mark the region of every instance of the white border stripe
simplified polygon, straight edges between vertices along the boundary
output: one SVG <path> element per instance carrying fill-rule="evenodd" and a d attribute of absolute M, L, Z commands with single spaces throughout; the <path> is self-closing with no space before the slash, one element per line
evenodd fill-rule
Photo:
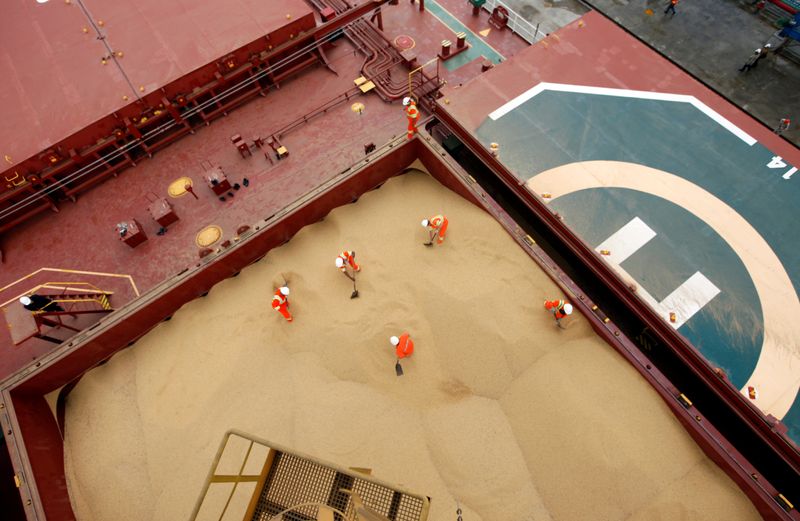
<path fill-rule="evenodd" d="M 638 217 L 635 217 L 625 225 L 595 248 L 597 252 L 608 251 L 607 260 L 616 264 L 621 264 L 628 258 L 644 246 L 658 234 Z"/>
<path fill-rule="evenodd" d="M 667 313 L 667 318 L 670 311 L 674 312 L 676 316 L 676 322 L 671 324 L 676 330 L 680 327 L 712 300 L 720 293 L 720 289 L 715 286 L 709 279 L 699 272 L 695 272 L 694 274 L 668 296 L 659 303 L 662 313 Z"/>
<path fill-rule="evenodd" d="M 580 93 L 642 99 L 689 103 L 710 118 L 750 146 L 758 142 L 754 138 L 693 96 L 645 91 L 588 86 L 561 84 L 542 82 L 508 102 L 489 114 L 491 120 L 497 120 L 520 106 L 545 90 L 564 92 Z"/>

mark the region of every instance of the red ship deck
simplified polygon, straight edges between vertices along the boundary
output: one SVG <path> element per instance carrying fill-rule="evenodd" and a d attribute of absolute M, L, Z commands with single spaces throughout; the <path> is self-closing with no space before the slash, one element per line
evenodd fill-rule
<path fill-rule="evenodd" d="M 373 92 L 349 100 L 304 123 L 281 138 L 290 155 L 283 161 L 268 162 L 258 150 L 244 159 L 231 144 L 230 136 L 269 135 L 354 87 L 365 58 L 343 37 L 326 54 L 335 73 L 321 66 L 305 70 L 263 98 L 258 98 L 125 171 L 82 196 L 76 204 L 63 204 L 59 214 L 45 213 L 13 229 L 3 236 L 4 262 L 0 285 L 16 283 L 0 292 L 0 302 L 13 300 L 22 292 L 51 278 L 24 278 L 41 267 L 130 275 L 142 293 L 199 262 L 195 236 L 208 224 L 222 228 L 222 240 L 233 238 L 239 225 L 262 222 L 363 159 L 367 142 L 380 146 L 405 132 L 405 118 L 399 103 L 387 104 Z M 469 131 L 475 131 L 489 112 L 541 81 L 648 90 L 656 88 L 697 96 L 729 120 L 756 136 L 770 149 L 782 145 L 748 117 L 656 55 L 641 52 L 645 47 L 593 14 L 531 48 L 508 32 L 492 31 L 482 39 L 506 59 L 523 52 L 529 58 L 480 76 L 480 57 L 452 71 L 441 68 L 449 104 L 445 105 Z M 137 70 L 148 70 L 152 59 L 164 66 L 145 87 L 149 93 L 162 81 L 179 77 L 191 69 L 177 67 L 192 58 L 208 63 L 228 51 L 223 49 L 238 42 L 232 32 L 241 15 L 226 12 L 218 39 L 212 13 L 196 6 L 188 11 L 205 21 L 206 39 L 215 41 L 202 51 L 179 42 L 201 29 L 184 24 L 183 9 L 174 8 L 170 18 L 163 17 L 152 0 L 133 15 L 123 8 L 105 20 L 112 41 L 130 57 L 123 40 L 117 43 L 114 28 L 127 17 L 164 29 L 178 27 L 182 38 L 163 43 L 163 48 L 181 56 L 162 56 L 152 50 L 139 56 Z M 56 132 L 58 117 L 51 124 L 46 118 L 47 110 L 28 107 L 14 117 L 19 128 L 28 120 L 48 124 L 48 132 L 31 137 L 30 155 L 51 143 L 119 107 L 120 94 L 105 94 L 108 81 L 120 88 L 122 78 L 111 78 L 112 64 L 103 69 L 96 55 L 103 47 L 85 43 L 81 19 L 74 15 L 75 33 L 65 30 L 63 53 L 71 46 L 80 48 L 82 68 L 101 68 L 99 75 L 75 76 L 74 82 L 57 83 L 53 99 L 73 96 L 81 104 L 80 82 L 91 82 L 88 92 L 102 93 L 107 106 L 79 122 L 61 108 L 51 113 L 63 115 L 63 126 Z M 384 9 L 383 22 L 388 40 L 404 34 L 411 37 L 420 65 L 437 56 L 441 40 L 462 29 L 446 27 L 438 18 L 419 13 L 416 6 L 405 2 Z M 150 192 L 166 197 L 169 184 L 181 177 L 191 177 L 199 200 L 187 195 L 169 199 L 180 219 L 162 236 L 156 236 L 157 225 L 146 212 Z M 0 379 L 13 374 L 53 351 L 53 345 L 33 339 L 13 348 L 9 335 L 0 338 Z M 243 186 L 221 202 L 202 181 L 203 161 L 223 168 L 231 181 Z M 114 230 L 115 223 L 136 217 L 144 226 L 149 240 L 133 250 L 120 242 Z M 242 0 L 239 5 L 257 19 L 248 29 L 257 32 L 285 20 L 286 13 L 273 14 L 257 10 L 273 3 Z M 468 3 L 449 0 L 439 3 L 459 17 L 470 30 L 481 30 L 481 24 L 469 18 Z M 37 8 L 66 9 L 61 3 L 42 6 L 15 0 L 16 18 L 33 18 Z M 24 45 L 16 41 L 14 58 L 27 57 L 34 44 Z M 0 144 L 12 143 L 7 125 L 0 134 Z M 133 296 L 121 287 L 117 307 Z M 798 164 L 797 150 L 785 150 L 786 159 Z M 350 109 L 354 101 L 366 105 L 362 115 Z M 306 6 L 300 0 L 279 2 L 281 6 Z M 397 77 L 405 77 L 408 71 L 398 66 Z M 40 35 L 36 20 L 32 20 L 33 32 Z M 158 30 L 147 31 L 155 40 Z"/>
<path fill-rule="evenodd" d="M 339 39 L 326 54 L 336 74 L 322 67 L 310 68 L 267 97 L 255 100 L 196 132 L 78 198 L 77 204 L 63 203 L 58 214 L 47 212 L 5 233 L 2 239 L 3 263 L 0 288 L 21 281 L 0 291 L 0 303 L 7 302 L 35 285 L 52 280 L 53 274 L 40 274 L 28 280 L 26 276 L 42 267 L 130 275 L 141 293 L 199 260 L 195 234 L 208 225 L 219 225 L 223 231 L 222 241 L 233 238 L 238 227 L 268 217 L 364 156 L 364 144 L 372 142 L 378 145 L 405 131 L 405 119 L 400 105 L 387 105 L 373 92 L 352 100 L 366 105 L 362 115 L 353 112 L 348 101 L 288 133 L 282 140 L 291 153 L 287 160 L 269 163 L 259 151 L 244 160 L 230 143 L 230 135 L 241 134 L 246 140 L 255 135 L 269 135 L 350 89 L 361 72 L 363 58 L 346 39 Z M 441 40 L 454 32 L 435 18 L 419 12 L 414 5 L 384 8 L 384 32 L 391 41 L 402 34 L 411 38 L 419 62 L 424 64 L 436 56 Z M 6 354 L 0 358 L 0 379 L 52 349 L 53 344 L 35 339 L 13 347 L 9 333 L 0 333 L 0 345 Z M 247 178 L 250 184 L 222 203 L 204 184 L 205 162 L 222 167 L 233 184 Z M 163 237 L 155 235 L 159 227 L 147 214 L 148 197 L 153 193 L 165 197 L 173 204 L 179 219 Z M 143 225 L 149 240 L 133 250 L 121 243 L 115 233 L 114 224 L 135 217 Z M 485 40 L 507 57 L 528 47 L 526 43 L 509 32 L 494 31 Z M 479 58 L 451 72 L 441 66 L 440 73 L 454 86 L 481 72 Z M 191 177 L 199 201 L 187 194 L 175 199 L 167 196 L 168 185 L 180 177 Z M 116 300 L 116 306 L 132 297 L 124 285 L 113 279 L 91 276 L 91 281 L 99 284 L 114 280 L 113 288 L 122 292 Z M 102 92 L 102 82 L 95 77 L 95 88 Z M 176 53 L 185 46 L 174 44 L 171 50 Z M 273 13 L 265 18 L 278 24 Z M 47 5 L 61 10 L 62 5 Z"/>
<path fill-rule="evenodd" d="M 136 91 L 132 91 L 125 78 L 110 60 L 105 66 L 100 60 L 109 53 L 85 17 L 78 4 L 55 0 L 45 4 L 24 0 L 9 0 L 4 3 L 0 27 L 0 63 L 4 72 L 0 80 L 0 103 L 4 116 L 0 122 L 0 155 L 9 157 L 15 163 L 33 156 L 135 100 L 136 95 L 144 96 L 248 43 L 285 25 L 288 18 L 295 19 L 312 12 L 304 0 L 282 0 L 278 10 L 272 3 L 255 0 L 238 0 L 234 2 L 197 2 L 190 4 L 152 0 L 133 2 L 84 2 L 114 52 L 123 52 L 119 62 Z"/>

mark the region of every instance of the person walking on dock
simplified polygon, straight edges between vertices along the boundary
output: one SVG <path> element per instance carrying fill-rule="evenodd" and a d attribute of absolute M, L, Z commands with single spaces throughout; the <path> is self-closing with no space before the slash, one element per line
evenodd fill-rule
<path fill-rule="evenodd" d="M 403 100 L 403 104 L 408 120 L 407 139 L 411 140 L 418 131 L 416 124 L 420 117 L 419 109 L 417 108 L 415 100 L 410 97 L 405 97 Z"/>
<path fill-rule="evenodd" d="M 444 242 L 446 233 L 448 226 L 448 219 L 444 216 L 439 214 L 427 219 L 423 219 L 421 222 L 422 226 L 427 229 L 430 235 L 428 242 L 423 244 L 430 247 L 433 243 L 434 238 L 437 238 L 437 244 L 441 245 Z"/>
<path fill-rule="evenodd" d="M 774 133 L 779 135 L 783 133 L 785 131 L 789 129 L 791 122 L 789 118 L 784 118 L 782 119 L 781 119 L 778 125 L 774 130 Z"/>
<path fill-rule="evenodd" d="M 281 314 L 288 322 L 292 322 L 293 318 L 289 311 L 289 302 L 288 297 L 290 293 L 288 286 L 282 286 L 275 291 L 271 304 L 274 310 Z"/>
<path fill-rule="evenodd" d="M 573 306 L 569 303 L 563 300 L 554 300 L 550 301 L 544 301 L 544 308 L 552 313 L 558 326 L 563 328 L 560 321 L 567 316 L 571 315 L 573 311 Z"/>
<path fill-rule="evenodd" d="M 771 48 L 771 44 L 766 44 L 764 48 L 759 48 L 755 49 L 753 53 L 750 57 L 741 68 L 738 68 L 739 72 L 747 72 L 751 69 L 756 67 L 759 61 L 767 56 L 768 53 Z"/>
<path fill-rule="evenodd" d="M 670 0 L 670 1 L 666 8 L 664 12 L 665 15 L 670 12 L 672 12 L 671 13 L 673 17 L 676 13 L 675 7 L 679 1 L 680 0 Z"/>

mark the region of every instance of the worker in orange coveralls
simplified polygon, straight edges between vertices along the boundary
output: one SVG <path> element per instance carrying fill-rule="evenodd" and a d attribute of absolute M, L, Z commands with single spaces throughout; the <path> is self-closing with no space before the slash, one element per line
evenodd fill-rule
<path fill-rule="evenodd" d="M 361 268 L 355 261 L 355 251 L 343 251 L 335 260 L 336 267 L 351 280 L 354 280 L 354 275 L 350 275 L 347 270 L 348 266 L 355 272 L 360 272 Z"/>
<path fill-rule="evenodd" d="M 284 317 L 288 322 L 292 322 L 293 318 L 289 311 L 289 305 L 288 296 L 291 292 L 287 286 L 282 286 L 276 290 L 272 300 L 272 307 Z"/>
<path fill-rule="evenodd" d="M 405 97 L 403 100 L 403 104 L 408 120 L 408 124 L 407 139 L 412 139 L 418 131 L 416 124 L 420 117 L 420 113 L 415 101 L 410 97 Z"/>
<path fill-rule="evenodd" d="M 414 350 L 414 344 L 408 333 L 403 333 L 400 337 L 394 336 L 390 337 L 390 343 L 396 348 L 396 356 L 398 360 L 411 356 Z"/>
<path fill-rule="evenodd" d="M 569 303 L 563 300 L 544 301 L 544 307 L 553 314 L 557 324 L 559 327 L 563 327 L 561 324 L 561 320 L 573 312 L 573 306 Z"/>
<path fill-rule="evenodd" d="M 440 214 L 434 216 L 429 219 L 423 219 L 421 222 L 422 226 L 426 228 L 430 235 L 429 242 L 423 244 L 430 247 L 433 243 L 434 238 L 437 238 L 437 244 L 441 245 L 445 241 L 445 236 L 449 222 L 447 218 Z"/>

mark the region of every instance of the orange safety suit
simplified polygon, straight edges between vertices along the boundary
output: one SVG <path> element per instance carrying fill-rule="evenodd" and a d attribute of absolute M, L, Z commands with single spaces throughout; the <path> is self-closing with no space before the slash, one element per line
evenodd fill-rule
<path fill-rule="evenodd" d="M 346 269 L 348 265 L 356 272 L 360 271 L 360 267 L 358 265 L 355 261 L 355 251 L 344 251 L 337 256 L 342 259 L 344 263 L 340 270 L 344 273 L 346 273 Z"/>
<path fill-rule="evenodd" d="M 413 99 L 405 109 L 408 120 L 408 124 L 407 139 L 412 139 L 414 135 L 418 132 L 416 125 L 420 117 L 420 113 Z"/>
<path fill-rule="evenodd" d="M 408 333 L 403 333 L 399 338 L 399 342 L 396 348 L 396 355 L 398 360 L 412 355 L 414 350 L 414 343 L 410 338 Z"/>
<path fill-rule="evenodd" d="M 544 301 L 544 308 L 553 313 L 556 319 L 559 320 L 569 315 L 564 312 L 564 306 L 567 302 L 563 300 L 554 300 L 552 301 Z"/>
<path fill-rule="evenodd" d="M 275 293 L 273 297 L 271 304 L 274 310 L 278 312 L 289 322 L 293 321 L 293 318 L 288 310 L 289 306 L 289 302 L 287 297 L 282 294 L 278 288 Z"/>
<path fill-rule="evenodd" d="M 445 236 L 449 221 L 442 215 L 436 215 L 429 219 L 428 230 L 431 232 L 438 232 L 437 239 L 437 244 L 441 244 L 444 242 Z"/>

